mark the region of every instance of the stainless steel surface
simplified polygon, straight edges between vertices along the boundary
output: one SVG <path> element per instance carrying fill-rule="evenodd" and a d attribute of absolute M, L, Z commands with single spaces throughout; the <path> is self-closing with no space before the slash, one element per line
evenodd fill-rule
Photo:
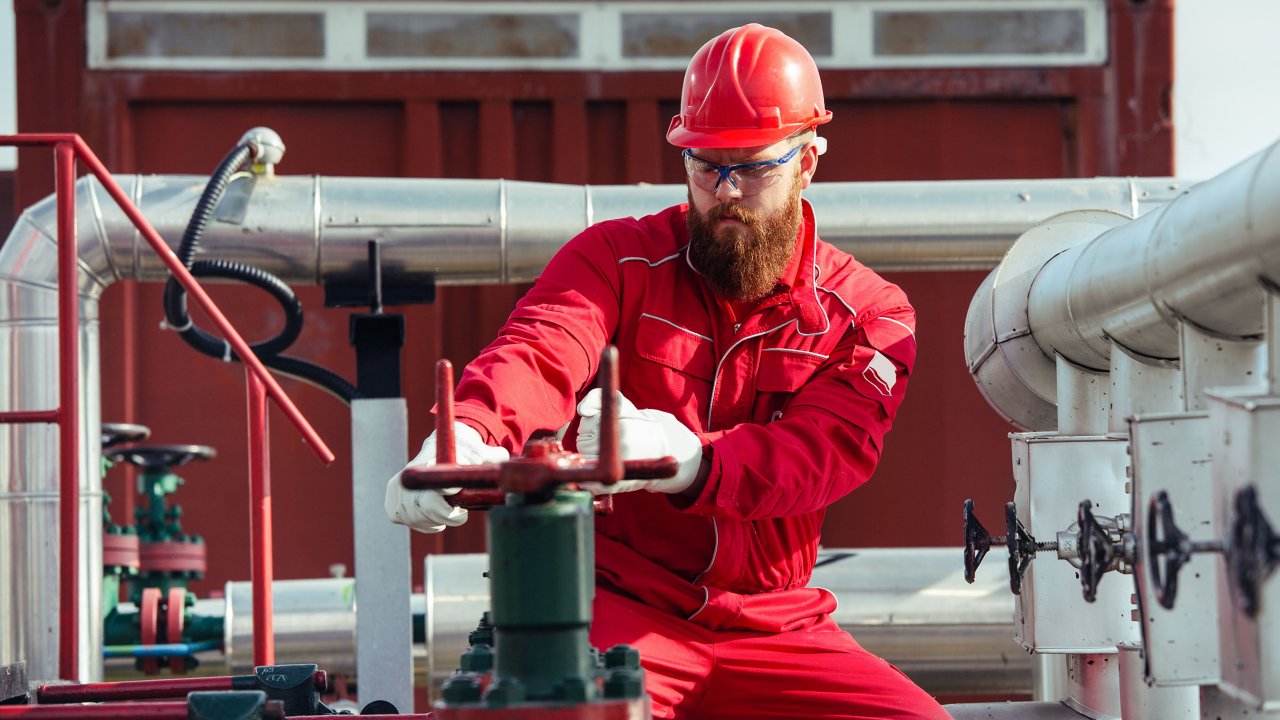
<path fill-rule="evenodd" d="M 1142 647 L 1137 645 L 1121 645 L 1119 649 L 1120 699 L 1121 716 L 1126 720 L 1200 720 L 1199 691 L 1198 686 L 1166 687 L 1148 686 L 1143 677 L 1144 660 Z"/>
<path fill-rule="evenodd" d="M 354 578 L 327 579 L 281 580 L 273 583 L 275 658 L 277 663 L 315 663 L 330 672 L 354 675 L 356 669 L 354 653 L 356 627 Z M 250 582 L 228 582 L 225 587 L 224 643 L 227 670 L 235 675 L 250 672 L 253 667 L 252 633 L 253 629 L 252 588 Z"/>
<path fill-rule="evenodd" d="M 28 677 L 35 681 L 58 678 L 59 582 L 58 427 L 50 424 L 0 425 L 0 564 L 0 616 L 8 625 L 0 635 L 0 666 L 25 660 Z M 54 316 L 35 315 L 20 322 L 0 320 L 0 365 L 11 364 L 0 387 L 0 411 L 49 410 L 58 406 L 56 343 L 57 328 Z M 79 628 L 81 643 L 97 650 L 81 652 L 78 670 L 80 680 L 91 681 L 102 677 L 101 572 L 102 494 L 100 461 L 97 452 L 86 452 L 80 464 L 80 542 L 77 560 L 80 575 Z M 98 374 L 98 330 L 95 306 L 81 305 L 87 321 L 81 327 L 81 378 L 96 385 Z M 87 447 L 97 448 L 101 435 L 99 396 L 95 393 L 80 396 L 79 411 Z M 24 301 L 53 293 L 43 289 L 23 288 L 21 293 L 10 294 L 8 300 Z"/>
<path fill-rule="evenodd" d="M 1210 446 L 1213 459 L 1214 522 L 1218 529 L 1231 528 L 1236 516 L 1234 499 L 1238 491 L 1247 486 L 1255 486 L 1259 505 L 1274 529 L 1280 513 L 1280 397 L 1266 396 L 1251 388 L 1210 392 Z M 1224 557 L 1214 558 L 1218 586 L 1216 619 L 1219 626 L 1222 689 L 1255 708 L 1271 712 L 1280 711 L 1280 597 L 1280 583 L 1275 575 L 1260 578 L 1257 617 L 1250 617 L 1242 611 L 1240 594 L 1233 573 L 1228 572 Z"/>
<path fill-rule="evenodd" d="M 1122 347 L 1113 346 L 1110 358 L 1111 366 L 1109 375 L 1111 409 L 1108 420 L 1107 431 L 1112 434 L 1123 434 L 1129 432 L 1129 420 L 1137 415 L 1168 412 L 1176 412 L 1184 409 L 1183 372 L 1175 365 L 1153 365 L 1142 362 Z"/>
<path fill-rule="evenodd" d="M 1188 410 L 1207 410 L 1209 406 L 1206 390 L 1219 387 L 1257 386 L 1260 392 L 1265 383 L 1266 349 L 1261 341 L 1231 341 L 1210 335 L 1187 322 L 1179 322 L 1181 365 L 1183 379 L 1182 393 Z"/>
<path fill-rule="evenodd" d="M 595 220 L 652 212 L 686 198 L 683 186 L 566 186 L 502 181 L 300 177 L 264 175 L 232 181 L 201 242 L 210 255 L 254 264 L 292 283 L 313 284 L 332 279 L 363 278 L 367 239 L 380 238 L 387 282 L 418 282 L 430 275 L 443 284 L 531 281 L 566 239 Z M 1174 179 L 1021 180 L 930 183 L 818 183 L 806 191 L 820 218 L 822 237 L 880 269 L 991 268 L 1019 234 L 1048 215 L 1076 208 L 1105 208 L 1132 215 L 1159 205 L 1181 190 Z M 32 677 L 52 677 L 56 641 L 56 521 L 46 517 L 56 483 L 56 431 L 49 427 L 8 425 L 0 428 L 0 549 L 11 572 L 0 578 L 0 613 L 19 620 L 21 631 L 0 635 L 0 662 L 28 661 Z M 52 196 L 23 211 L 0 252 L 0 410 L 48 409 L 56 383 L 49 370 L 56 366 L 55 200 Z M 117 280 L 162 281 L 164 268 L 96 181 L 85 177 L 76 184 L 83 358 L 82 388 L 85 516 L 84 538 L 96 538 L 96 504 L 100 503 L 97 302 L 105 288 Z M 117 180 L 163 237 L 178 241 L 207 179 L 202 176 L 117 176 Z M 95 621 L 80 642 L 89 680 L 96 677 L 102 647 Z M 81 586 L 96 592 L 98 545 L 86 547 Z M 85 619 L 99 615 L 99 601 L 89 595 L 84 603 Z"/>
<path fill-rule="evenodd" d="M 388 700 L 399 708 L 413 708 L 412 616 L 410 609 L 410 546 L 408 528 L 387 522 L 383 506 L 387 480 L 398 472 L 407 460 L 407 410 L 404 398 L 356 399 L 351 404 L 352 421 L 354 554 L 356 582 L 356 662 L 362 698 Z"/>
<path fill-rule="evenodd" d="M 1110 403 L 1110 379 L 1106 373 L 1101 373 L 1079 366 L 1059 356 L 1055 362 L 1057 395 L 1057 431 L 1064 435 L 1103 435 L 1107 433 Z"/>
<path fill-rule="evenodd" d="M 1030 298 L 1033 332 L 1046 352 L 1058 352 L 1082 364 L 1100 367 L 1094 359 L 1109 352 L 1109 339 L 1151 358 L 1177 358 L 1178 338 L 1173 318 L 1182 318 L 1219 336 L 1241 339 L 1261 334 L 1263 326 L 1263 291 L 1258 278 L 1280 278 L 1280 143 L 1276 143 L 1220 175 L 1199 184 L 1157 210 L 1046 262 Z"/>
<path fill-rule="evenodd" d="M 954 720 L 1081 720 L 1084 716 L 1060 702 L 1037 702 L 1014 702 L 955 704 L 943 706 Z"/>
<path fill-rule="evenodd" d="M 1111 654 L 1068 654 L 1067 659 L 1067 673 L 1068 695 L 1063 703 L 1085 716 L 1097 720 L 1119 720 L 1121 716 L 1119 678 L 1119 663 L 1113 647 Z"/>
<path fill-rule="evenodd" d="M 1109 211 L 1078 211 L 1054 216 L 1030 229 L 1010 248 L 1005 258 L 986 279 L 975 294 L 966 315 L 964 343 L 967 366 L 980 391 L 998 413 L 1014 425 L 1025 430 L 1045 431 L 1057 428 L 1057 398 L 1055 356 L 1040 347 L 1032 333 L 1027 299 L 1040 269 L 1047 259 L 1126 221 L 1128 216 Z"/>
<path fill-rule="evenodd" d="M 983 334 L 965 345 L 971 372 L 992 405 L 1027 429 L 1050 429 L 1043 405 L 1053 401 L 1053 393 L 1036 380 L 1043 374 L 1044 359 L 1061 355 L 1079 365 L 1105 371 L 1112 342 L 1154 362 L 1179 358 L 1179 318 L 1224 339 L 1247 339 L 1261 335 L 1264 323 L 1262 280 L 1275 284 L 1280 274 L 1280 145 L 1276 143 L 1222 174 L 1197 185 L 1154 211 L 1106 231 L 1076 233 L 1057 217 L 1044 228 L 1026 233 L 1007 255 L 1012 268 L 998 267 L 992 285 L 975 295 L 969 322 Z M 1027 286 L 1026 273 L 1031 275 L 1029 296 L 1010 296 L 1006 301 L 1022 306 L 989 319 L 976 319 L 997 309 L 1002 278 L 1020 287 Z M 990 347 L 1017 339 L 1008 351 L 993 354 Z M 1026 343 L 1023 332 L 1030 332 L 1040 356 Z M 1022 321 L 1025 312 L 1026 325 L 999 323 L 1002 318 Z M 983 361 L 995 354 L 995 366 L 983 369 Z"/>
<path fill-rule="evenodd" d="M 1217 614 L 1215 557 L 1205 554 L 1193 554 L 1177 578 L 1176 602 L 1170 611 L 1160 605 L 1152 585 L 1147 544 L 1147 508 L 1157 492 L 1167 492 L 1179 527 L 1194 541 L 1217 540 L 1221 535 L 1214 523 L 1208 412 L 1139 415 L 1129 424 L 1133 473 L 1133 509 L 1134 533 L 1139 542 L 1139 563 L 1134 573 L 1142 616 L 1143 645 L 1151 649 L 1146 659 L 1146 680 L 1161 685 L 1194 685 L 1215 683 L 1219 676 L 1218 624 L 1205 621 Z"/>
<path fill-rule="evenodd" d="M 829 588 L 840 600 L 834 619 L 870 651 L 888 659 L 932 693 L 1029 692 L 1031 683 L 1030 657 L 1011 641 L 1013 602 L 1003 573 L 980 574 L 974 586 L 963 582 L 960 548 L 914 548 L 906 549 L 829 549 L 821 551 L 811 585 Z M 454 670 L 467 643 L 466 636 L 487 606 L 488 588 L 482 574 L 487 568 L 486 555 L 429 555 L 426 559 L 427 647 L 432 684 L 437 685 Z"/>
<path fill-rule="evenodd" d="M 1126 440 L 1104 436 L 1061 436 L 1048 433 L 1012 434 L 1015 500 L 1018 516 L 1030 534 L 1040 541 L 1050 540 L 1076 522 L 1077 506 L 1083 498 L 1093 500 L 1095 515 L 1113 517 L 1129 510 L 1130 502 L 1125 490 Z M 1105 576 L 1097 589 L 1096 603 L 1084 603 L 1078 572 L 1070 563 L 1058 559 L 1053 552 L 1042 552 L 1027 566 L 1014 623 L 1018 639 L 1029 652 L 1111 654 L 1119 642 L 1136 642 L 1139 638 L 1138 624 L 1131 619 L 1132 579 L 1112 573 Z"/>

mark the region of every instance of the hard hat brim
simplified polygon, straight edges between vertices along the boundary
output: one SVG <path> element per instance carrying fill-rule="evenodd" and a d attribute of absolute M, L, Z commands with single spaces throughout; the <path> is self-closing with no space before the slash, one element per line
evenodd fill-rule
<path fill-rule="evenodd" d="M 666 138 L 669 143 L 677 147 L 686 148 L 739 148 L 762 147 L 774 144 L 802 130 L 826 123 L 832 119 L 832 113 L 828 109 L 823 116 L 816 117 L 803 124 L 786 125 L 776 128 L 724 128 L 712 130 L 694 130 L 684 126 L 681 116 L 673 117 Z"/>

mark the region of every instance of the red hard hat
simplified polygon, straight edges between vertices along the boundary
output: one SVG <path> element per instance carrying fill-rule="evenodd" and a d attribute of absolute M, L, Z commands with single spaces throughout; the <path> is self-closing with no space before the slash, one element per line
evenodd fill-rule
<path fill-rule="evenodd" d="M 688 148 L 733 148 L 771 145 L 800 130 L 828 122 L 833 114 L 825 109 L 821 83 L 815 62 L 804 47 L 780 31 L 757 24 L 749 24 L 727 31 L 708 42 L 695 53 L 685 74 L 679 115 L 673 117 L 666 138 L 672 145 Z"/>

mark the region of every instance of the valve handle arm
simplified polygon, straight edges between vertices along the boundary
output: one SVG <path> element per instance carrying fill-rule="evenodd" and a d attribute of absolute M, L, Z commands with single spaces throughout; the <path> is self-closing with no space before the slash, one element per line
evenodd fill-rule
<path fill-rule="evenodd" d="M 192 445 L 157 445 L 155 446 L 134 446 L 105 450 L 104 455 L 114 463 L 126 462 L 147 471 L 164 470 L 183 465 L 194 460 L 210 460 L 216 457 L 216 450 L 210 446 Z"/>
<path fill-rule="evenodd" d="M 1175 604 L 1178 587 L 1178 577 L 1182 567 L 1189 561 L 1191 552 L 1189 538 L 1177 525 L 1173 515 L 1173 508 L 1167 492 L 1162 490 L 1152 497 L 1148 505 L 1147 526 L 1147 545 L 1151 579 L 1158 601 L 1162 607 L 1172 610 Z"/>
<path fill-rule="evenodd" d="M 1255 618 L 1260 608 L 1260 587 L 1274 571 L 1280 559 L 1280 539 L 1274 532 L 1258 501 L 1256 486 L 1250 485 L 1240 489 L 1235 498 L 1236 517 L 1233 524 L 1231 542 L 1227 555 L 1228 564 L 1238 589 L 1241 608 L 1249 617 Z"/>
<path fill-rule="evenodd" d="M 1111 566 L 1116 556 L 1115 544 L 1108 530 L 1100 524 L 1092 511 L 1092 500 L 1085 499 L 1079 504 L 1077 518 L 1079 527 L 1077 544 L 1080 562 L 1080 577 L 1084 599 L 1088 602 L 1095 602 L 1098 586 L 1103 576 Z"/>
<path fill-rule="evenodd" d="M 600 455 L 594 460 L 564 450 L 559 441 L 549 437 L 530 440 L 525 445 L 523 454 L 504 463 L 466 466 L 456 464 L 456 440 L 454 436 L 453 375 L 451 362 L 442 359 L 437 365 L 437 452 L 436 465 L 405 469 L 401 474 L 402 486 L 412 490 L 458 488 L 466 490 L 500 490 L 504 498 L 506 493 L 540 496 L 552 494 L 558 487 L 572 483 L 594 482 L 609 486 L 623 479 L 660 479 L 675 476 L 679 463 L 672 457 L 626 461 L 621 459 L 618 401 L 619 380 L 617 350 L 610 345 L 602 355 L 598 376 L 602 391 Z M 471 495 L 454 501 L 469 509 L 478 509 L 481 496 Z M 485 498 L 494 499 L 497 495 L 489 494 Z"/>

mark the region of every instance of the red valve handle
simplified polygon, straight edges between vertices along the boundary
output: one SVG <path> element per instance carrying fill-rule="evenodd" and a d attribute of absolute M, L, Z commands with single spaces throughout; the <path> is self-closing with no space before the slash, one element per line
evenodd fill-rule
<path fill-rule="evenodd" d="M 535 440 L 527 443 L 522 455 L 500 464 L 460 466 L 456 464 L 456 440 L 454 436 L 453 375 L 451 362 L 441 359 L 437 365 L 437 450 L 436 465 L 406 469 L 400 474 L 403 487 L 414 490 L 429 489 L 462 488 L 462 492 L 447 497 L 451 504 L 469 509 L 480 509 L 504 503 L 505 493 L 537 494 L 568 483 L 596 482 L 609 486 L 623 479 L 661 479 L 675 476 L 679 463 L 672 457 L 625 461 L 621 459 L 619 421 L 617 350 L 610 345 L 602 355 L 599 374 L 602 391 L 600 458 L 594 462 L 577 453 L 568 452 L 554 439 Z"/>

